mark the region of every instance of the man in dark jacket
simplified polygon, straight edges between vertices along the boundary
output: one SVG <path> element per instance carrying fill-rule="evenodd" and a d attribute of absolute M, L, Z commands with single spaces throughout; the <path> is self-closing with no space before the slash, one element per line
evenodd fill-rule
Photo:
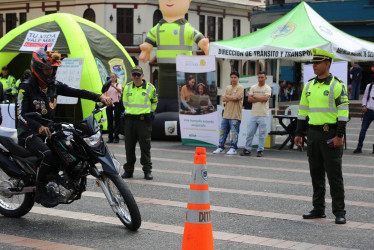
<path fill-rule="evenodd" d="M 351 66 L 352 66 L 350 70 L 351 83 L 352 87 L 351 92 L 351 100 L 359 100 L 360 93 L 360 89 L 362 77 L 362 69 L 359 65 L 354 62 L 351 62 Z"/>

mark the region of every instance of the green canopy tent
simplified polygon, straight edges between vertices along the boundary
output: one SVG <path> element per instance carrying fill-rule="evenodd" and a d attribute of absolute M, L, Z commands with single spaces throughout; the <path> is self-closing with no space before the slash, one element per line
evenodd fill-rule
<path fill-rule="evenodd" d="M 279 82 L 279 60 L 283 59 L 297 61 L 304 61 L 309 60 L 313 57 L 310 52 L 311 48 L 320 48 L 335 54 L 336 56 L 335 60 L 354 61 L 374 61 L 374 43 L 368 42 L 349 35 L 339 30 L 326 21 L 305 2 L 302 2 L 284 16 L 273 23 L 258 31 L 232 39 L 214 42 L 210 43 L 209 55 L 213 55 L 219 58 L 246 60 L 273 59 L 277 59 L 277 72 L 276 81 Z M 276 102 L 276 111 L 278 105 Z"/>
<path fill-rule="evenodd" d="M 63 56 L 71 58 L 83 58 L 83 64 L 80 88 L 89 90 L 100 94 L 102 86 L 111 71 L 121 75 L 121 80 L 125 83 L 129 81 L 129 74 L 134 63 L 122 45 L 108 32 L 95 23 L 71 14 L 60 13 L 43 16 L 29 21 L 12 30 L 0 39 L 0 67 L 8 65 L 10 71 L 16 78 L 20 78 L 24 70 L 30 67 L 31 53 L 41 47 L 48 46 L 48 50 L 58 50 Z M 76 120 L 89 115 L 93 108 L 94 102 L 81 99 L 81 105 L 82 109 L 78 109 Z M 65 113 L 71 114 L 70 110 L 66 110 Z"/>

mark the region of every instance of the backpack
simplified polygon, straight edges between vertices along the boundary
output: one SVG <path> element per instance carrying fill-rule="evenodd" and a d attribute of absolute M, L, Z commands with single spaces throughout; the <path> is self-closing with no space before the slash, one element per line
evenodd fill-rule
<path fill-rule="evenodd" d="M 369 102 L 371 91 L 374 84 L 370 84 L 368 92 L 367 101 L 368 102 Z"/>

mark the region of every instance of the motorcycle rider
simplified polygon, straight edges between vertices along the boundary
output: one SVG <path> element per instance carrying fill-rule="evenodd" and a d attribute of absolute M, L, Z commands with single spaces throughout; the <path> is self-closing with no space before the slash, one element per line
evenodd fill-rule
<path fill-rule="evenodd" d="M 46 207 L 53 207 L 58 205 L 58 199 L 52 196 L 47 192 L 46 185 L 48 183 L 47 174 L 54 170 L 53 165 L 54 157 L 53 153 L 44 142 L 44 139 L 51 136 L 51 132 L 48 127 L 42 125 L 37 121 L 25 116 L 26 113 L 33 112 L 37 112 L 41 114 L 43 118 L 53 120 L 55 116 L 55 109 L 57 105 L 57 96 L 60 95 L 88 99 L 96 102 L 100 101 L 108 106 L 112 104 L 112 100 L 106 96 L 97 94 L 86 90 L 73 88 L 55 79 L 57 69 L 61 64 L 61 55 L 56 51 L 48 51 L 42 48 L 32 53 L 31 65 L 32 77 L 20 85 L 18 101 L 19 111 L 19 119 L 17 129 L 19 144 L 27 149 L 34 154 L 42 159 L 37 172 L 35 201 Z"/>

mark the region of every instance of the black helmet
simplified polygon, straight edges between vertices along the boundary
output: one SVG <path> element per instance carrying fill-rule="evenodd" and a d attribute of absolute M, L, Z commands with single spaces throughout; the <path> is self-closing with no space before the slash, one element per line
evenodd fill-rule
<path fill-rule="evenodd" d="M 56 50 L 55 52 L 51 51 L 46 51 L 46 49 L 40 48 L 40 49 L 34 52 L 33 51 L 30 68 L 32 72 L 39 80 L 42 86 L 43 87 L 47 87 L 47 86 L 55 81 L 55 77 L 58 65 L 59 66 L 61 66 L 61 54 L 59 54 Z M 53 72 L 51 76 L 47 76 L 43 73 L 42 69 L 50 68 L 51 67 L 53 68 Z"/>

